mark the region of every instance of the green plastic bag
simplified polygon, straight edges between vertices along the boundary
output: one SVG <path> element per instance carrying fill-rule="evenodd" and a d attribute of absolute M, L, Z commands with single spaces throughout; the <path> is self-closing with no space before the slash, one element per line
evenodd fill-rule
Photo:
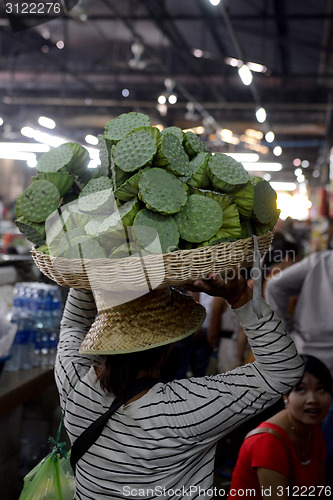
<path fill-rule="evenodd" d="M 74 496 L 75 484 L 75 480 L 73 472 L 70 465 L 69 455 L 65 449 L 66 443 L 60 443 L 59 440 L 62 423 L 61 421 L 56 440 L 49 438 L 54 445 L 53 451 L 48 455 L 27 474 L 24 479 L 24 485 L 19 500 L 72 500 Z"/>

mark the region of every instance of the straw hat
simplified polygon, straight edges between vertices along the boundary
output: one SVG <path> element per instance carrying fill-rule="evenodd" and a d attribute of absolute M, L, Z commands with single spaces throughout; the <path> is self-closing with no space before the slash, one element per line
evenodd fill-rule
<path fill-rule="evenodd" d="M 165 288 L 152 291 L 134 300 L 111 308 L 103 307 L 100 296 L 97 317 L 81 346 L 80 354 L 113 354 L 126 353 L 145 350 L 180 340 L 194 333 L 203 323 L 206 313 L 205 308 L 194 300 L 191 296 L 185 294 L 174 288 Z"/>

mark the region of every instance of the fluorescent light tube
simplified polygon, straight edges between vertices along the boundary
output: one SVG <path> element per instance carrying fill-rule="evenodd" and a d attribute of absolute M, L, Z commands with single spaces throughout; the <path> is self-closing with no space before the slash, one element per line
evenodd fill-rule
<path fill-rule="evenodd" d="M 268 171 L 266 172 L 273 171 L 279 171 L 283 168 L 281 163 L 267 162 L 257 162 L 255 163 L 243 163 L 243 166 L 246 170 L 251 171 Z"/>

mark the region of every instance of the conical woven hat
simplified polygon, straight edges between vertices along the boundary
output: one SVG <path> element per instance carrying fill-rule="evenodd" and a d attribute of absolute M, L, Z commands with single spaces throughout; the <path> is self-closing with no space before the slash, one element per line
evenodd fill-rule
<path fill-rule="evenodd" d="M 81 346 L 80 354 L 115 354 L 146 350 L 183 339 L 197 330 L 202 324 L 206 315 L 205 308 L 189 296 L 173 288 L 165 288 L 161 290 L 155 290 L 139 298 L 112 308 L 101 308 L 101 297 L 99 297 L 99 311 L 96 319 Z"/>

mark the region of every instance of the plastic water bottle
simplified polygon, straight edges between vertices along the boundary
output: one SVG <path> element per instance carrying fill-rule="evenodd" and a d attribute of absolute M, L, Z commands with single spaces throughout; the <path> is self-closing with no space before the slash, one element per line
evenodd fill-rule
<path fill-rule="evenodd" d="M 60 290 L 57 286 L 40 283 L 22 283 L 15 284 L 13 304 L 10 320 L 17 325 L 17 333 L 11 351 L 12 356 L 10 361 L 7 362 L 5 368 L 10 371 L 14 371 L 22 369 L 28 369 L 34 366 L 46 368 L 53 366 L 55 358 L 59 334 L 60 323 L 63 307 Z"/>

